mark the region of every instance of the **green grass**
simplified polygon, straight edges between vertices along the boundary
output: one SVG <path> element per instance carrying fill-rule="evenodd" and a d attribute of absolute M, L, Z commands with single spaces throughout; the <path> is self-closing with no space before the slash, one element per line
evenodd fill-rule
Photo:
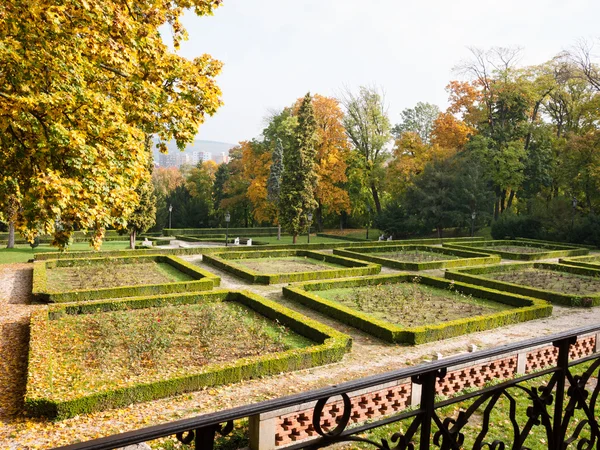
<path fill-rule="evenodd" d="M 40 253 L 57 252 L 58 249 L 47 244 L 41 244 L 33 250 L 29 245 L 23 244 L 19 244 L 13 249 L 0 248 L 0 264 L 23 263 L 27 262 L 33 258 L 35 253 Z M 122 250 L 129 249 L 129 241 L 107 241 L 102 244 L 101 250 Z M 74 243 L 69 247 L 68 251 L 93 251 L 88 242 L 82 242 L 80 243 Z"/>
<path fill-rule="evenodd" d="M 258 241 L 262 243 L 275 244 L 293 244 L 293 236 L 281 236 L 281 240 L 277 240 L 277 236 L 262 236 L 253 238 L 252 237 L 253 241 Z M 310 241 L 311 244 L 316 243 L 338 243 L 342 242 L 338 239 L 320 237 L 311 234 Z M 297 244 L 307 244 L 307 235 L 305 234 L 297 237 Z"/>
<path fill-rule="evenodd" d="M 416 283 L 400 283 L 383 285 L 331 289 L 312 292 L 316 295 L 370 315 L 375 318 L 406 327 L 429 325 L 511 309 L 509 305 L 476 298 L 453 291 L 436 288 Z"/>
<path fill-rule="evenodd" d="M 297 256 L 288 257 L 270 258 L 271 257 L 234 260 L 228 261 L 232 264 L 237 265 L 244 269 L 254 271 L 260 273 L 289 273 L 315 271 L 326 270 L 333 268 L 347 268 L 340 265 L 323 261 L 318 261 L 307 257 Z"/>

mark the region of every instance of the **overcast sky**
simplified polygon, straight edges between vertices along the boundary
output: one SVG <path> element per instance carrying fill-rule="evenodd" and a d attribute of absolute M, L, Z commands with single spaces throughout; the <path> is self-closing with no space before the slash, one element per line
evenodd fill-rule
<path fill-rule="evenodd" d="M 410 2 L 398 0 L 225 0 L 212 17 L 198 17 L 188 12 L 183 21 L 191 38 L 181 46 L 180 53 L 188 58 L 207 53 L 224 62 L 223 74 L 218 78 L 225 105 L 201 127 L 197 138 L 233 143 L 259 136 L 264 126 L 264 118 L 269 110 L 283 108 L 308 92 L 335 97 L 345 86 L 356 91 L 360 85 L 377 85 L 385 89 L 391 124 L 398 123 L 400 111 L 422 101 L 436 104 L 443 109 L 447 105 L 446 84 L 459 76 L 452 73 L 452 67 L 469 56 L 468 47 L 519 46 L 524 48 L 522 65 L 542 63 L 575 43 L 579 38 L 599 38 L 600 0 L 504 0 L 500 1 L 472 0 L 431 0 Z"/>

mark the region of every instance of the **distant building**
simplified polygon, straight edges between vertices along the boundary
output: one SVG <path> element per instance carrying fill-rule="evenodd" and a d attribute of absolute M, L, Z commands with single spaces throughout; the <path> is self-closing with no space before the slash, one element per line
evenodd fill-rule
<path fill-rule="evenodd" d="M 221 155 L 221 159 L 220 163 L 223 163 L 228 164 L 230 159 L 229 154 L 224 152 L 222 152 Z"/>
<path fill-rule="evenodd" d="M 191 158 L 189 154 L 181 152 L 172 152 L 168 154 L 159 154 L 159 165 L 166 168 L 173 167 L 179 167 L 185 164 L 190 164 Z"/>
<path fill-rule="evenodd" d="M 190 163 L 195 166 L 201 163 L 208 161 L 212 159 L 212 154 L 208 152 L 200 151 L 193 151 L 190 155 Z"/>

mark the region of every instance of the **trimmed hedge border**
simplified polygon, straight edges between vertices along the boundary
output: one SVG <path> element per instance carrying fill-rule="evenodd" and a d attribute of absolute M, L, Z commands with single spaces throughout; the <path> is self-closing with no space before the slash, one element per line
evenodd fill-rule
<path fill-rule="evenodd" d="M 215 255 L 203 255 L 203 261 L 218 268 L 231 273 L 241 278 L 256 284 L 276 284 L 301 281 L 370 275 L 379 273 L 381 269 L 380 265 L 352 259 L 321 253 L 303 250 L 274 250 L 260 251 L 220 253 Z M 285 257 L 287 256 L 302 256 L 317 260 L 341 265 L 348 268 L 314 271 L 273 274 L 265 274 L 232 265 L 227 261 L 254 258 Z"/>
<path fill-rule="evenodd" d="M 533 268 L 555 271 L 587 276 L 600 277 L 600 266 L 596 269 L 572 266 L 561 264 L 527 262 L 525 263 L 519 263 L 451 270 L 445 271 L 445 278 L 458 281 L 486 287 L 545 300 L 557 304 L 568 306 L 579 306 L 588 307 L 600 305 L 600 293 L 588 295 L 578 295 L 555 292 L 527 286 L 501 281 L 489 279 L 478 275 L 510 271 L 516 271 Z"/>
<path fill-rule="evenodd" d="M 164 235 L 169 236 L 183 235 L 194 236 L 213 235 L 226 234 L 227 230 L 226 228 L 193 228 L 175 229 L 165 228 L 163 231 Z M 244 237 L 265 236 L 277 235 L 278 227 L 258 227 L 254 228 L 229 228 L 228 231 L 229 235 L 235 234 L 239 234 Z"/>
<path fill-rule="evenodd" d="M 405 328 L 386 321 L 374 318 L 370 315 L 321 297 L 311 292 L 319 290 L 365 286 L 395 283 L 412 282 L 416 279 L 413 274 L 402 274 L 398 275 L 383 275 L 365 278 L 306 283 L 282 288 L 284 296 L 341 322 L 357 328 L 388 342 L 416 345 L 471 333 L 550 316 L 552 311 L 552 305 L 542 300 L 503 292 L 474 285 L 427 276 L 416 277 L 419 283 L 443 289 L 451 288 L 466 294 L 511 305 L 518 308 L 491 314 L 460 319 L 438 324 Z"/>
<path fill-rule="evenodd" d="M 90 412 L 129 405 L 133 403 L 153 400 L 195 391 L 205 387 L 233 383 L 243 380 L 309 368 L 339 361 L 351 347 L 352 339 L 348 336 L 303 315 L 248 291 L 234 291 L 220 290 L 206 293 L 194 293 L 136 298 L 114 301 L 104 301 L 82 304 L 52 305 L 46 310 L 40 310 L 32 313 L 27 388 L 25 398 L 25 409 L 32 415 L 63 419 Z M 211 364 L 200 371 L 176 378 L 137 384 L 108 391 L 97 392 L 70 399 L 54 398 L 46 393 L 52 391 L 52 372 L 53 358 L 46 337 L 49 320 L 58 320 L 66 314 L 74 315 L 107 311 L 148 308 L 172 305 L 195 304 L 208 301 L 230 301 L 242 304 L 267 318 L 278 322 L 288 327 L 293 331 L 313 341 L 316 345 L 299 349 L 293 349 L 274 354 L 244 358 L 222 364 Z"/>
<path fill-rule="evenodd" d="M 420 271 L 425 270 L 479 265 L 500 263 L 501 259 L 500 256 L 477 252 L 422 245 L 382 245 L 380 246 L 356 248 L 334 249 L 333 254 L 376 263 L 386 267 L 402 270 Z M 372 255 L 377 253 L 406 250 L 425 251 L 448 255 L 459 256 L 459 259 L 422 262 L 410 262 Z"/>
<path fill-rule="evenodd" d="M 516 240 L 521 241 L 544 244 L 557 245 L 579 248 L 583 248 L 591 250 L 598 248 L 592 245 L 572 243 L 568 242 L 562 242 L 552 241 L 537 239 L 525 238 L 517 237 Z"/>
<path fill-rule="evenodd" d="M 99 258 L 39 261 L 34 263 L 32 294 L 39 300 L 47 302 L 73 302 L 122 297 L 131 297 L 191 291 L 201 291 L 210 290 L 220 285 L 220 277 L 176 257 L 151 254 L 146 256 L 140 256 L 109 258 Z M 47 284 L 47 270 L 57 267 L 73 267 L 85 265 L 128 264 L 142 263 L 151 261 L 165 263 L 192 277 L 195 281 L 187 281 L 167 283 L 117 287 L 88 290 L 77 290 L 62 292 L 49 291 Z"/>
<path fill-rule="evenodd" d="M 571 266 L 582 267 L 592 269 L 596 269 L 600 270 L 600 255 L 596 254 L 597 255 L 589 255 L 576 257 L 564 258 L 559 259 L 559 263 L 562 264 Z"/>
<path fill-rule="evenodd" d="M 525 240 L 497 240 L 493 241 L 487 241 L 483 243 L 478 243 L 448 244 L 444 243 L 443 246 L 450 249 L 467 250 L 472 250 L 484 253 L 496 254 L 506 259 L 529 261 L 552 258 L 585 255 L 589 253 L 589 249 L 573 247 L 565 245 L 555 245 Z M 523 253 L 509 252 L 493 249 L 497 246 L 506 246 L 520 246 L 532 248 L 538 248 L 542 251 L 533 253 Z"/>
<path fill-rule="evenodd" d="M 99 257 L 117 257 L 142 255 L 147 254 L 147 250 L 114 250 L 97 252 L 93 251 L 34 253 L 34 261 L 53 259 Z M 308 250 L 326 250 L 338 248 L 349 247 L 353 247 L 351 248 L 390 244 L 386 241 L 381 243 L 370 241 L 363 242 L 341 241 L 333 243 L 275 244 L 261 245 L 261 250 L 281 250 L 285 249 Z M 217 247 L 210 247 L 171 248 L 167 249 L 152 249 L 152 254 L 171 255 L 191 255 L 220 253 L 232 251 L 257 251 L 253 246 Z M 442 241 L 438 239 L 418 239 L 420 240 L 392 241 L 392 242 L 399 245 L 403 243 L 410 244 L 438 244 Z M 484 238 L 450 238 L 442 240 L 448 242 L 452 239 L 474 239 L 474 242 L 483 242 Z"/>

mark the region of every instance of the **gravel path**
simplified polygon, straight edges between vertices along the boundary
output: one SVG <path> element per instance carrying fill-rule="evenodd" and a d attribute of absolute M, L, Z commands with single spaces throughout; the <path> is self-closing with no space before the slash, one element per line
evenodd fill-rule
<path fill-rule="evenodd" d="M 32 271 L 31 264 L 0 265 L 0 449 L 43 449 L 147 426 L 294 393 L 331 384 L 333 379 L 337 383 L 420 363 L 438 352 L 448 356 L 465 351 L 471 342 L 481 348 L 496 346 L 523 339 L 550 334 L 575 327 L 600 323 L 600 307 L 585 310 L 555 306 L 552 317 L 412 347 L 389 344 L 331 319 L 295 303 L 282 298 L 280 285 L 262 286 L 252 285 L 229 274 L 202 263 L 200 257 L 189 256 L 185 258 L 222 277 L 221 288 L 250 290 L 267 297 L 352 336 L 354 349 L 340 362 L 330 365 L 262 379 L 243 382 L 161 400 L 132 405 L 124 408 L 84 415 L 57 423 L 36 419 L 26 419 L 18 414 L 22 409 L 28 342 L 28 322 L 31 311 L 45 306 L 32 305 L 30 299 Z M 432 275 L 442 276 L 442 271 L 431 271 Z M 396 271 L 385 269 L 383 273 L 392 273 Z"/>

